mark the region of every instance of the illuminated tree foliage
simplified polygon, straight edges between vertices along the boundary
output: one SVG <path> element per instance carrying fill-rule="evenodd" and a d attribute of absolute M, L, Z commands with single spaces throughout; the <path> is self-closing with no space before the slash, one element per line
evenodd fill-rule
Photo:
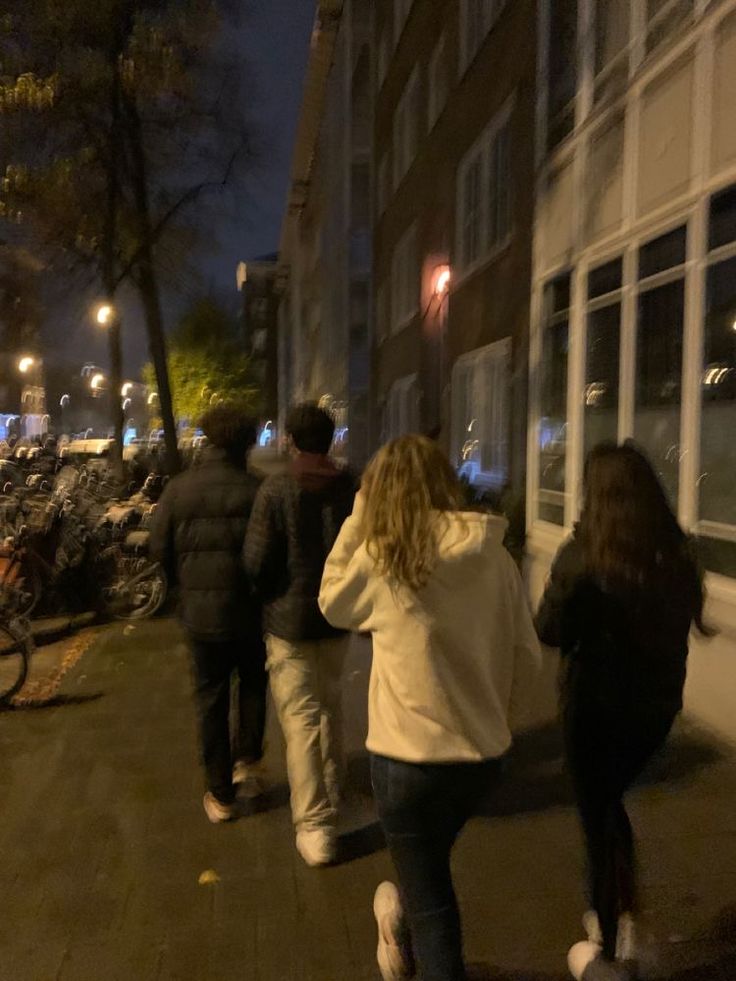
<path fill-rule="evenodd" d="M 176 235 L 179 215 L 205 191 L 224 186 L 248 147 L 240 122 L 232 114 L 233 97 L 238 90 L 237 72 L 221 56 L 222 6 L 209 0 L 8 0 L 0 24 L 0 219 L 19 226 L 68 271 L 81 264 L 92 269 L 106 295 L 112 299 L 121 283 L 129 280 L 136 287 L 144 310 L 170 460 L 176 461 L 176 435 L 166 363 L 166 343 L 159 285 L 160 260 Z M 111 331 L 111 391 L 119 391 L 120 344 L 117 323 Z M 115 407 L 117 438 L 121 437 L 122 417 Z"/>

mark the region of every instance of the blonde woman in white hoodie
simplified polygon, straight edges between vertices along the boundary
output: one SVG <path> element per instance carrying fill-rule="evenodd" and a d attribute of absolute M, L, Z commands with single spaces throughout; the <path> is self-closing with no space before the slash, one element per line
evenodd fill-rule
<path fill-rule="evenodd" d="M 373 662 L 370 682 L 368 746 L 376 805 L 398 877 L 398 888 L 387 881 L 379 886 L 373 903 L 379 932 L 378 961 L 384 981 L 395 981 L 413 976 L 415 960 L 423 981 L 465 981 L 460 919 L 450 871 L 450 853 L 456 838 L 488 789 L 511 742 L 511 731 L 529 707 L 541 668 L 541 655 L 518 570 L 502 543 L 506 521 L 488 514 L 465 511 L 463 488 L 436 442 L 422 436 L 405 436 L 384 446 L 369 464 L 351 516 L 347 519 L 326 563 L 318 602 L 325 618 L 336 627 L 373 634 Z"/>

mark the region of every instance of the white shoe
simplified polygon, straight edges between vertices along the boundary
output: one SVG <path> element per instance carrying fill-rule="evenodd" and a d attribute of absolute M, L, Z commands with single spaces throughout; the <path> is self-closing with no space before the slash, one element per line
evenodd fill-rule
<path fill-rule="evenodd" d="M 589 941 L 582 941 L 571 948 L 568 955 L 568 967 L 575 981 L 633 981 L 633 975 L 627 966 L 618 961 L 609 961 L 602 959 L 600 946 Z"/>
<path fill-rule="evenodd" d="M 265 793 L 266 787 L 262 769 L 260 764 L 248 764 L 241 760 L 236 762 L 233 769 L 233 783 L 238 786 L 240 795 L 248 799 L 254 799 L 261 796 Z"/>
<path fill-rule="evenodd" d="M 331 864 L 335 861 L 337 852 L 335 832 L 331 828 L 299 829 L 296 834 L 296 848 L 307 865 L 311 867 L 317 867 Z"/>
<path fill-rule="evenodd" d="M 635 921 L 631 913 L 626 913 L 619 916 L 616 949 L 616 959 L 621 961 L 632 962 L 637 961 L 637 942 Z M 594 910 L 588 910 L 584 915 L 582 920 L 584 929 L 590 942 L 602 948 L 603 940 L 598 916 Z"/>
<path fill-rule="evenodd" d="M 397 887 L 391 881 L 384 881 L 378 886 L 374 898 L 373 908 L 378 930 L 377 962 L 383 981 L 403 981 L 412 977 L 414 973 L 411 954 L 406 942 L 405 935 L 403 912 Z"/>
<path fill-rule="evenodd" d="M 209 791 L 204 794 L 203 802 L 204 810 L 209 820 L 213 823 L 221 823 L 233 820 L 237 815 L 237 808 L 235 804 L 225 804 L 220 801 Z"/>

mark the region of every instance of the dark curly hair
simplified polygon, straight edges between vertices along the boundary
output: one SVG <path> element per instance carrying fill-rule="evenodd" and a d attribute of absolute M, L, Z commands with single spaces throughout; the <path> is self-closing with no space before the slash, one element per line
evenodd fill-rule
<path fill-rule="evenodd" d="M 335 424 L 332 417 L 315 403 L 308 402 L 292 407 L 288 412 L 285 426 L 287 434 L 291 437 L 297 449 L 305 453 L 326 454 L 329 450 L 334 436 Z"/>
<path fill-rule="evenodd" d="M 257 436 L 257 425 L 255 420 L 235 405 L 227 404 L 220 404 L 208 410 L 202 418 L 200 425 L 210 444 L 227 452 L 230 457 L 237 459 L 242 458 L 255 443 Z"/>

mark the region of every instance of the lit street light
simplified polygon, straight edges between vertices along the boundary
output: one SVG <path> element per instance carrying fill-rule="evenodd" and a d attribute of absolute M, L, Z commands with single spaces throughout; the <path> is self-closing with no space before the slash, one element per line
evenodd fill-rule
<path fill-rule="evenodd" d="M 148 397 L 147 402 L 147 403 L 150 407 L 154 402 L 159 397 L 157 392 L 151 392 Z"/>
<path fill-rule="evenodd" d="M 126 382 L 122 387 L 121 394 L 124 399 L 129 397 L 132 392 L 134 387 L 134 383 L 130 382 Z"/>
<path fill-rule="evenodd" d="M 90 386 L 93 391 L 100 391 L 105 381 L 105 376 L 99 372 L 93 376 L 90 382 Z"/>
<path fill-rule="evenodd" d="M 35 358 L 28 356 L 24 356 L 26 357 L 21 358 L 18 364 L 18 369 L 21 373 L 25 374 L 32 368 L 35 363 Z"/>
<path fill-rule="evenodd" d="M 113 318 L 115 310 L 110 304 L 102 304 L 97 308 L 96 315 L 96 319 L 99 325 L 103 326 L 107 326 Z"/>

